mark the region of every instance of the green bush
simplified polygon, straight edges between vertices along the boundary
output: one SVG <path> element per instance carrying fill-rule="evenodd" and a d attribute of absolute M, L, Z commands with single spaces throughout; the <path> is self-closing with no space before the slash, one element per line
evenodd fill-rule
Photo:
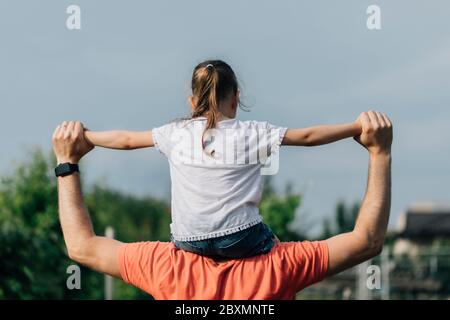
<path fill-rule="evenodd" d="M 27 162 L 18 166 L 10 176 L 3 178 L 0 184 L 0 299 L 104 299 L 104 276 L 81 266 L 81 290 L 68 290 L 66 286 L 67 275 L 66 268 L 74 263 L 67 256 L 58 217 L 56 180 L 52 172 L 55 164 L 53 157 L 45 157 L 41 151 L 35 150 L 30 156 Z M 148 240 L 167 240 L 169 236 L 169 227 L 170 217 L 169 206 L 166 202 L 148 197 L 140 198 L 120 193 L 105 186 L 96 186 L 85 193 L 87 205 L 92 217 L 97 234 L 103 234 L 107 225 L 116 229 L 116 238 L 126 242 Z M 146 294 L 119 281 L 115 281 L 115 298 L 127 299 L 148 298 Z"/>

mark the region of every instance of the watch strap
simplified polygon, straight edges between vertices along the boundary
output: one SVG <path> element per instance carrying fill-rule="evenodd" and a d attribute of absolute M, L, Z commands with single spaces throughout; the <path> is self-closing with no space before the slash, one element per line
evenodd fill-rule
<path fill-rule="evenodd" d="M 71 174 L 75 172 L 79 172 L 79 168 L 78 164 L 64 163 L 60 164 L 55 168 L 55 175 L 58 177 L 63 177 Z"/>

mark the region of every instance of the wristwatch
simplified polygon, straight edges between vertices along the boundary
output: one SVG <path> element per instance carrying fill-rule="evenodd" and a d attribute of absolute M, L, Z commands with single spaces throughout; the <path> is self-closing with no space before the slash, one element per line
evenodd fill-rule
<path fill-rule="evenodd" d="M 71 174 L 75 172 L 79 172 L 79 168 L 78 164 L 64 163 L 60 164 L 55 168 L 55 175 L 58 177 L 63 177 Z"/>

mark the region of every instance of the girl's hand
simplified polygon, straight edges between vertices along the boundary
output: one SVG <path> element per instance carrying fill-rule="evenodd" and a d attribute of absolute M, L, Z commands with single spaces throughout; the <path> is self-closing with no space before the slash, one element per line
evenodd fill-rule
<path fill-rule="evenodd" d="M 362 119 L 365 115 L 365 112 L 364 112 L 362 113 L 361 113 L 355 121 L 354 123 L 355 125 L 355 129 L 356 127 L 359 131 L 358 135 L 362 133 Z"/>
<path fill-rule="evenodd" d="M 89 143 L 93 145 L 95 145 L 91 139 L 92 135 L 91 133 L 92 133 L 88 128 L 84 127 L 84 131 L 83 132 L 85 140 Z"/>

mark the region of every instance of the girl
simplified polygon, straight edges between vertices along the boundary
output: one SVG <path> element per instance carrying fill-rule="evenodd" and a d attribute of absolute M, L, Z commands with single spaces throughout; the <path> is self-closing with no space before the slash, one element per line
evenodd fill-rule
<path fill-rule="evenodd" d="M 129 150 L 154 146 L 168 158 L 170 164 L 172 208 L 171 239 L 177 248 L 203 255 L 226 258 L 242 258 L 270 252 L 274 244 L 275 237 L 269 227 L 263 223 L 258 208 L 262 191 L 262 174 L 276 174 L 277 153 L 280 145 L 313 146 L 326 144 L 342 139 L 359 135 L 362 131 L 359 121 L 341 125 L 328 125 L 299 129 L 289 129 L 258 121 L 241 121 L 236 119 L 237 108 L 240 104 L 240 92 L 235 74 L 228 64 L 219 60 L 207 60 L 197 65 L 193 72 L 191 85 L 192 91 L 189 101 L 192 108 L 191 116 L 145 132 L 117 131 L 97 132 L 85 131 L 86 138 L 94 145 L 108 148 Z"/>

